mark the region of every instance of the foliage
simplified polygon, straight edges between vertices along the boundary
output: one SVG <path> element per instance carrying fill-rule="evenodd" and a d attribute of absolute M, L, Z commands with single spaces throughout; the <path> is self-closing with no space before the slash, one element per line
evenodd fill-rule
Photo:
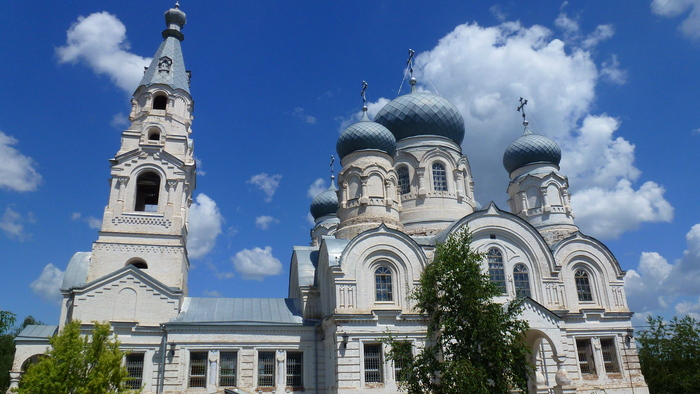
<path fill-rule="evenodd" d="M 700 323 L 689 316 L 680 319 L 676 316 L 669 322 L 664 322 L 660 316 L 653 318 L 649 316 L 647 320 L 649 328 L 640 332 L 637 340 L 640 346 L 639 355 L 642 370 L 651 393 L 685 393 L 696 392 L 700 386 Z"/>
<path fill-rule="evenodd" d="M 410 296 L 416 301 L 416 310 L 429 317 L 426 346 L 419 354 L 414 355 L 410 345 L 390 335 L 387 341 L 392 345 L 388 357 L 401 367 L 398 379 L 402 388 L 409 393 L 508 393 L 517 388 L 527 392 L 527 377 L 533 372 L 528 360 L 529 350 L 525 342 L 524 333 L 529 327 L 526 322 L 518 318 L 521 312 L 522 298 L 503 305 L 495 302 L 494 297 L 502 294 L 480 267 L 485 257 L 471 248 L 471 235 L 467 229 L 452 235 L 443 244 L 436 246 L 434 262 L 427 266 L 421 277 L 420 283 Z"/>
<path fill-rule="evenodd" d="M 11 329 L 15 322 L 15 316 L 13 313 L 6 311 L 0 311 L 0 393 L 4 393 L 9 386 L 9 372 L 12 366 L 15 348 L 14 343 L 14 336 L 11 332 Z"/>
<path fill-rule="evenodd" d="M 119 342 L 110 334 L 110 327 L 108 323 L 101 324 L 96 322 L 90 336 L 83 336 L 80 332 L 81 322 L 73 321 L 64 327 L 63 331 L 50 339 L 51 347 L 37 364 L 30 366 L 21 379 L 19 392 L 37 394 L 65 394 L 117 393 L 130 392 L 125 387 L 127 376 L 126 368 L 121 364 L 124 354 L 119 348 Z"/>

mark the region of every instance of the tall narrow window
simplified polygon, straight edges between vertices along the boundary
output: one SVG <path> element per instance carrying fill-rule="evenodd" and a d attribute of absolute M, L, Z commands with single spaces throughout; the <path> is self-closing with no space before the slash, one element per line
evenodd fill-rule
<path fill-rule="evenodd" d="M 238 352 L 221 352 L 220 357 L 219 386 L 224 387 L 232 387 L 236 386 L 237 353 Z"/>
<path fill-rule="evenodd" d="M 591 343 L 591 339 L 576 339 L 577 351 L 580 370 L 582 375 L 587 375 L 596 374 L 596 370 L 593 355 Z"/>
<path fill-rule="evenodd" d="M 620 373 L 619 366 L 617 360 L 614 338 L 601 338 L 600 341 L 601 345 L 601 349 L 605 370 L 606 373 Z"/>
<path fill-rule="evenodd" d="M 382 383 L 383 379 L 382 368 L 382 352 L 380 344 L 364 344 L 364 367 L 365 383 Z"/>
<path fill-rule="evenodd" d="M 406 363 L 406 359 L 394 359 L 394 364 L 395 380 L 398 382 L 405 382 L 407 379 L 406 373 L 409 373 L 403 370 Z M 410 342 L 403 341 L 405 342 L 398 342 L 392 346 L 398 347 L 394 349 L 399 350 L 398 354 L 410 354 L 412 346 Z"/>
<path fill-rule="evenodd" d="M 499 289 L 502 293 L 506 293 L 506 286 L 503 259 L 501 251 L 496 248 L 490 248 L 487 254 L 489 270 L 489 274 L 491 282 L 495 284 Z"/>
<path fill-rule="evenodd" d="M 275 351 L 269 352 L 258 352 L 258 387 L 275 387 Z"/>
<path fill-rule="evenodd" d="M 160 96 L 156 96 L 153 102 L 153 109 L 162 110 L 166 109 L 167 101 L 167 96 L 163 95 L 158 95 Z"/>
<path fill-rule="evenodd" d="M 190 352 L 190 364 L 189 383 L 189 387 L 193 388 L 196 387 L 206 387 L 206 380 L 207 366 L 208 352 Z"/>
<path fill-rule="evenodd" d="M 580 269 L 575 272 L 575 280 L 578 297 L 579 301 L 593 301 L 592 292 L 589 279 L 589 274 L 584 270 Z"/>
<path fill-rule="evenodd" d="M 286 367 L 287 372 L 286 385 L 293 388 L 299 388 L 303 387 L 303 352 L 287 352 L 287 369 Z"/>
<path fill-rule="evenodd" d="M 522 297 L 531 296 L 530 286 L 529 281 L 529 275 L 528 268 L 523 264 L 516 264 L 513 270 L 513 276 L 515 289 L 517 297 Z"/>
<path fill-rule="evenodd" d="M 376 295 L 376 301 L 393 301 L 392 277 L 391 272 L 387 267 L 382 266 L 376 269 L 375 273 Z"/>
<path fill-rule="evenodd" d="M 448 191 L 447 184 L 445 166 L 440 163 L 433 163 L 432 167 L 433 181 L 434 191 Z"/>
<path fill-rule="evenodd" d="M 158 204 L 160 187 L 160 177 L 155 173 L 150 171 L 139 175 L 137 179 L 135 209 L 135 211 L 157 212 L 158 208 Z"/>
<path fill-rule="evenodd" d="M 410 181 L 409 174 L 407 166 L 400 166 L 397 170 L 398 178 L 398 182 L 401 195 L 410 193 Z"/>
<path fill-rule="evenodd" d="M 143 379 L 144 355 L 143 353 L 133 353 L 127 355 L 125 364 L 127 372 L 126 386 L 128 389 L 137 390 L 141 388 Z"/>

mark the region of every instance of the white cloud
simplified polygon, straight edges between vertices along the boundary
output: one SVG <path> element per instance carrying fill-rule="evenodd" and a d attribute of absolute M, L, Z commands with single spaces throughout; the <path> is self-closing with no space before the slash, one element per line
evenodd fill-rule
<path fill-rule="evenodd" d="M 120 88 L 130 94 L 134 92 L 143 75 L 144 67 L 149 65 L 151 59 L 143 57 L 130 53 L 126 35 L 126 27 L 117 17 L 106 12 L 98 12 L 85 17 L 80 16 L 67 32 L 66 45 L 55 49 L 61 63 L 74 63 L 82 62 L 92 69 L 96 74 L 105 74 Z"/>
<path fill-rule="evenodd" d="M 32 158 L 22 154 L 14 147 L 18 142 L 16 139 L 0 131 L 0 156 L 3 160 L 0 160 L 0 188 L 4 188 L 10 190 L 23 192 L 36 190 L 42 178 L 34 168 L 36 164 Z"/>
<path fill-rule="evenodd" d="M 571 202 L 576 216 L 576 224 L 586 232 L 602 239 L 615 239 L 625 232 L 638 229 L 641 223 L 648 222 L 671 222 L 673 215 L 673 207 L 663 198 L 664 188 L 651 181 L 646 182 L 637 190 L 633 189 L 629 180 L 622 178 L 614 189 L 606 189 L 595 187 L 582 190 L 572 196 Z"/>
<path fill-rule="evenodd" d="M 275 223 L 279 223 L 279 220 L 271 216 L 264 215 L 256 218 L 255 223 L 257 228 L 262 229 L 260 230 L 265 230 L 269 229 L 270 224 Z"/>
<path fill-rule="evenodd" d="M 292 115 L 301 119 L 306 123 L 311 124 L 315 124 L 317 119 L 313 116 L 307 114 L 303 108 L 298 107 L 293 110 Z"/>
<path fill-rule="evenodd" d="M 306 219 L 309 224 L 309 225 L 314 226 L 315 224 L 315 219 L 314 219 L 312 214 L 310 213 L 311 212 L 307 213 Z"/>
<path fill-rule="evenodd" d="M 60 304 L 62 297 L 60 292 L 60 288 L 63 280 L 64 272 L 57 268 L 53 264 L 49 263 L 44 268 L 39 277 L 30 284 L 30 287 L 34 293 L 44 300 L 44 301 L 56 304 Z"/>
<path fill-rule="evenodd" d="M 374 119 L 375 115 L 387 104 L 392 100 L 383 97 L 374 102 L 367 102 L 366 104 L 368 108 L 367 113 L 370 119 Z M 348 127 L 353 124 L 361 120 L 362 116 L 362 111 L 358 111 L 350 116 L 349 118 L 344 118 L 342 117 L 338 119 L 341 122 L 339 127 L 338 132 L 341 133 Z"/>
<path fill-rule="evenodd" d="M 327 189 L 324 178 L 318 178 L 310 185 L 307 194 L 308 197 L 313 199 L 314 198 L 319 194 Z"/>
<path fill-rule="evenodd" d="M 223 295 L 218 291 L 214 290 L 212 291 L 204 290 L 203 293 L 204 296 L 209 297 L 220 297 Z"/>
<path fill-rule="evenodd" d="M 110 120 L 110 124 L 113 128 L 117 129 L 120 129 L 129 125 L 129 118 L 123 113 L 118 113 L 113 116 L 111 122 Z"/>
<path fill-rule="evenodd" d="M 688 11 L 690 12 L 688 14 L 681 24 L 680 29 L 685 36 L 694 39 L 700 39 L 700 0 L 653 0 L 651 4 L 652 12 L 658 15 L 668 17 L 676 17 Z"/>
<path fill-rule="evenodd" d="M 626 83 L 627 79 L 627 71 L 620 69 L 620 64 L 615 53 L 609 59 L 603 62 L 601 66 L 600 73 L 601 77 L 609 82 L 620 85 Z"/>
<path fill-rule="evenodd" d="M 672 307 L 677 314 L 697 314 L 700 310 L 700 224 L 695 224 L 686 235 L 687 247 L 683 254 L 682 258 L 670 264 L 664 257 L 654 252 L 648 252 L 642 253 L 639 264 L 636 270 L 629 270 L 625 278 L 625 287 L 631 310 L 653 315 L 659 314 Z"/>
<path fill-rule="evenodd" d="M 32 213 L 28 213 L 26 217 L 22 216 L 19 212 L 13 210 L 9 205 L 0 219 L 0 229 L 8 238 L 21 241 L 25 241 L 31 237 L 31 234 L 26 232 L 24 225 L 26 223 L 34 223 L 34 217 Z"/>
<path fill-rule="evenodd" d="M 192 259 L 198 259 L 203 257 L 211 251 L 215 245 L 217 236 L 222 232 L 223 217 L 220 213 L 216 202 L 203 193 L 199 193 L 190 207 L 189 224 L 189 231 L 187 243 L 188 256 Z"/>
<path fill-rule="evenodd" d="M 93 216 L 82 217 L 82 214 L 78 212 L 73 212 L 70 218 L 74 221 L 82 221 L 88 224 L 89 228 L 98 230 L 101 229 L 102 221 L 102 220 Z"/>
<path fill-rule="evenodd" d="M 246 182 L 256 186 L 265 193 L 266 197 L 265 201 L 268 202 L 272 201 L 272 199 L 278 187 L 282 177 L 282 175 L 278 174 L 270 176 L 266 173 L 262 173 L 253 176 Z"/>
<path fill-rule="evenodd" d="M 240 274 L 242 278 L 247 280 L 252 279 L 262 281 L 266 276 L 279 275 L 282 271 L 282 265 L 279 260 L 272 255 L 272 249 L 269 245 L 263 249 L 256 247 L 252 249 L 244 249 L 231 258 L 235 270 Z"/>
<path fill-rule="evenodd" d="M 196 175 L 199 176 L 205 176 L 206 174 L 206 173 L 203 169 L 203 162 L 201 159 L 197 158 L 195 158 L 196 168 Z"/>

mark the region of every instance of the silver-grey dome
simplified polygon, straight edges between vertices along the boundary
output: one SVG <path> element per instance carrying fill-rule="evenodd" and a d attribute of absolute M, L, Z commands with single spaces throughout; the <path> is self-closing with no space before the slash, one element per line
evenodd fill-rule
<path fill-rule="evenodd" d="M 397 141 L 408 137 L 424 135 L 434 135 L 448 138 L 460 145 L 463 140 L 465 133 L 463 117 L 457 108 L 445 98 L 426 92 L 414 92 L 399 97 L 391 101 L 379 111 L 375 117 L 375 121 L 389 129 L 393 134 Z"/>
<path fill-rule="evenodd" d="M 350 126 L 342 132 L 337 142 L 336 149 L 338 154 L 341 159 L 353 152 L 360 150 L 371 149 L 383 151 L 391 156 L 395 155 L 396 147 L 396 140 L 391 132 L 385 127 L 375 122 L 372 122 L 364 111 L 362 119 L 358 122 Z"/>
<path fill-rule="evenodd" d="M 503 164 L 506 170 L 510 173 L 526 165 L 537 163 L 551 163 L 558 166 L 561 159 L 561 152 L 560 148 L 556 142 L 546 136 L 534 134 L 527 128 L 524 134 L 508 146 L 503 155 Z"/>
<path fill-rule="evenodd" d="M 312 201 L 310 208 L 310 212 L 314 219 L 317 219 L 323 216 L 336 214 L 339 206 L 337 194 L 337 188 L 333 182 L 331 182 L 331 186 L 326 190 L 317 195 Z"/>

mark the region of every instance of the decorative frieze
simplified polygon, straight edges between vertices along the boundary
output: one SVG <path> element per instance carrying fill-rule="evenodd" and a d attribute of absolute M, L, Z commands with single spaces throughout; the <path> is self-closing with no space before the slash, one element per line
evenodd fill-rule
<path fill-rule="evenodd" d="M 172 220 L 160 217 L 136 216 L 131 216 L 127 217 L 123 216 L 118 216 L 111 219 L 111 223 L 116 226 L 121 224 L 132 225 L 162 226 L 163 227 L 168 228 L 172 226 Z"/>

